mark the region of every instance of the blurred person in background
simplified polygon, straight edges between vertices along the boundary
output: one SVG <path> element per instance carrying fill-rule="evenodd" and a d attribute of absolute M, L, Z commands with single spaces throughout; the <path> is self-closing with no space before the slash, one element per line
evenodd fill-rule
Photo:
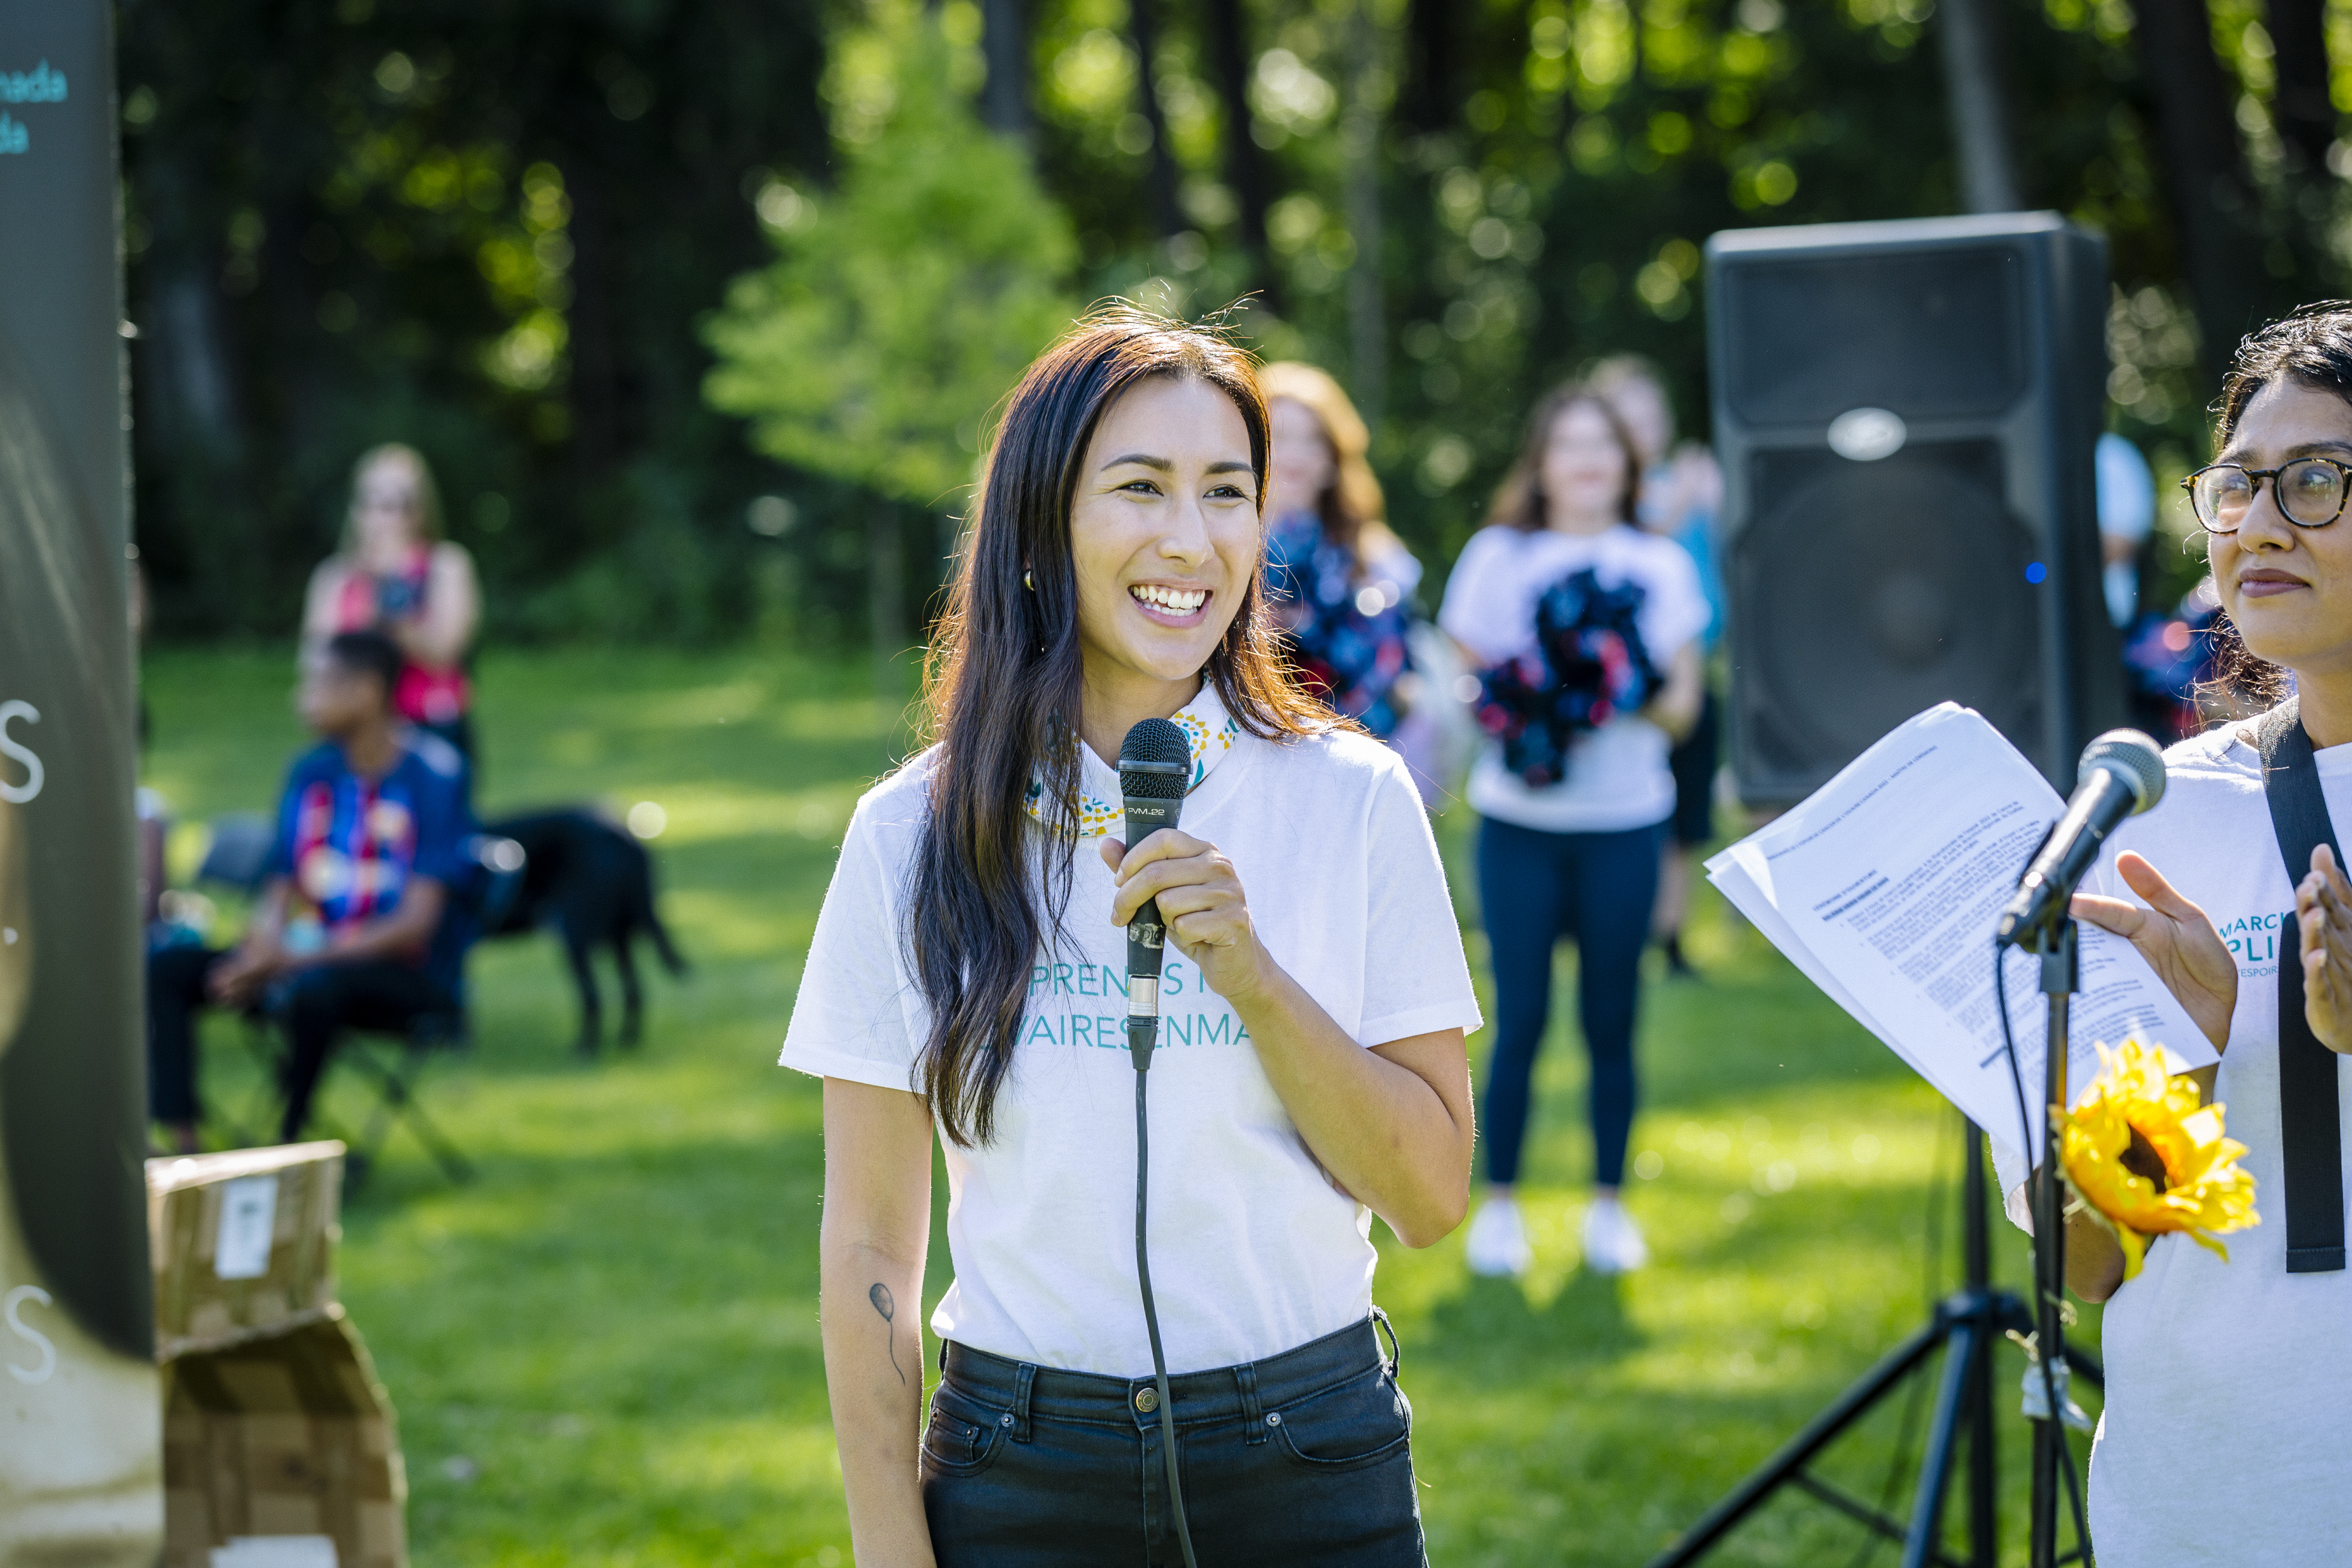
<path fill-rule="evenodd" d="M 1669 394 L 1654 364 L 1640 356 L 1620 355 L 1602 361 L 1591 371 L 1591 384 L 1611 404 L 1636 447 L 1644 468 L 1637 518 L 1642 528 L 1680 543 L 1693 560 L 1707 605 L 1708 621 L 1699 638 L 1704 693 L 1697 721 L 1668 754 L 1677 796 L 1663 849 L 1662 870 L 1651 933 L 1665 955 L 1671 973 L 1692 979 L 1697 974 L 1683 950 L 1682 931 L 1689 906 L 1696 854 L 1714 838 L 1714 794 L 1721 748 L 1721 705 L 1710 661 L 1725 624 L 1725 595 L 1716 530 L 1722 495 L 1722 476 L 1711 450 L 1698 442 L 1675 443 L 1676 427 Z"/>
<path fill-rule="evenodd" d="M 1372 1304 L 1374 1212 L 1410 1247 L 1449 1234 L 1466 1206 L 1473 1142 L 1466 1033 L 1479 1018 L 1433 836 L 1403 763 L 1293 683 L 1262 606 L 1267 415 L 1247 356 L 1212 332 L 1121 308 L 1087 320 L 1033 364 L 1007 402 L 982 478 L 980 510 L 926 674 L 931 745 L 861 798 L 824 903 L 780 1060 L 824 1079 L 825 1181 L 820 1247 L 823 1349 L 856 1561 L 903 1568 L 1178 1563 L 1160 1421 L 1172 1421 L 1190 1536 L 1202 1565 L 1425 1565 L 1406 1404 Z M 1122 1026 L 1126 922 L 1151 897 L 1168 921 L 1161 1036 L 1149 1079 L 1150 1271 L 1169 1387 L 1157 1387 L 1136 1251 L 1139 1079 Z M 1118 758 L 1131 725 L 1167 719 L 1189 742 L 1192 775 L 1180 826 L 1121 843 Z M 936 1143 L 944 1153 L 954 1279 L 929 1320 L 945 1342 L 927 1421 L 920 1317 Z"/>
<path fill-rule="evenodd" d="M 2154 477 L 2146 458 L 2130 440 L 2113 431 L 2100 435 L 2095 448 L 2096 509 L 2103 562 L 2102 586 L 2111 621 L 2119 630 L 2131 626 L 2137 614 L 2140 593 L 2140 556 L 2152 531 L 2158 508 Z"/>
<path fill-rule="evenodd" d="M 304 647 L 312 649 L 341 632 L 376 631 L 392 637 L 404 656 L 393 701 L 398 717 L 432 731 L 473 762 L 472 696 L 467 664 L 480 622 L 480 596 L 474 563 L 464 547 L 446 539 L 437 486 L 423 456 L 411 447 L 393 442 L 369 449 L 354 466 L 350 510 L 338 552 L 316 568 L 309 586 L 304 620 Z"/>
<path fill-rule="evenodd" d="M 405 1031 L 419 1016 L 458 1009 L 467 931 L 450 900 L 470 870 L 466 846 L 473 830 L 462 757 L 440 738 L 402 722 L 390 705 L 404 667 L 403 651 L 381 632 L 339 633 L 305 657 L 297 706 L 320 743 L 295 761 L 279 799 L 277 841 L 251 927 L 233 951 L 180 944 L 148 954 L 150 1110 L 178 1152 L 194 1152 L 200 1113 L 194 1016 L 205 1005 L 264 1009 L 282 1020 L 288 1036 L 281 1142 L 298 1142 L 331 1050 L 348 1028 Z"/>
<path fill-rule="evenodd" d="M 1586 1266 L 1602 1273 L 1630 1270 L 1647 1261 L 1646 1243 L 1618 1198 L 1636 1097 L 1633 1047 L 1640 974 L 1661 868 L 1661 842 L 1677 800 L 1669 752 L 1696 725 L 1703 701 L 1702 637 L 1711 617 L 1696 568 L 1678 543 L 1636 527 L 1642 454 L 1608 400 L 1573 383 L 1549 395 L 1534 411 L 1520 455 L 1450 576 L 1439 622 L 1486 677 L 1480 722 L 1494 738 L 1472 769 L 1467 797 L 1481 816 L 1476 867 L 1495 975 L 1497 1026 L 1483 1118 L 1489 1189 L 1468 1236 L 1469 1266 L 1479 1274 L 1518 1274 L 1529 1251 L 1515 1193 L 1528 1122 L 1532 1068 L 1548 1024 L 1555 944 L 1564 936 L 1579 945 L 1578 1012 L 1590 1058 L 1595 1193 L 1582 1228 Z"/>
<path fill-rule="evenodd" d="M 1422 577 L 1422 565 L 1385 525 L 1382 493 L 1366 458 L 1370 433 L 1345 393 L 1329 374 L 1307 363 L 1277 363 L 1264 367 L 1260 381 L 1269 403 L 1272 441 L 1266 491 L 1265 587 L 1269 614 L 1287 635 L 1298 676 L 1308 689 L 1342 715 L 1355 720 L 1405 757 L 1426 805 L 1437 790 L 1436 725 L 1418 699 L 1421 688 L 1407 644 L 1412 596 Z"/>

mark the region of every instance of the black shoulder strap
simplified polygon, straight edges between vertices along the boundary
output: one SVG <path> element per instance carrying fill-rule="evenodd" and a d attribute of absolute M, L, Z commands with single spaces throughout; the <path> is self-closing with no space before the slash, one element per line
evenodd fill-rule
<path fill-rule="evenodd" d="M 2337 1271 L 2346 1268 L 2345 1203 L 2336 1054 L 2316 1039 L 2306 1019 L 2297 921 L 2291 906 L 2283 921 L 2278 938 L 2279 1082 L 2286 1218 L 2287 1269 L 2291 1274 Z M 2259 719 L 2254 729 L 2264 764 L 2265 795 L 2291 884 L 2299 884 L 2309 872 L 2314 847 L 2325 841 L 2344 866 L 2315 768 L 2315 748 L 2300 721 L 2297 703 L 2292 699 Z"/>

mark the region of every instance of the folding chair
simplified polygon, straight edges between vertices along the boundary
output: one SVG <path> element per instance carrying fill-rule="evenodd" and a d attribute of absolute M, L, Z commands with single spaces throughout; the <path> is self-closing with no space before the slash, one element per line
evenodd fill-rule
<path fill-rule="evenodd" d="M 460 1184 L 472 1180 L 474 1167 L 428 1113 L 417 1096 L 417 1085 L 436 1055 L 472 1048 L 468 1020 L 462 1005 L 419 1016 L 403 1033 L 351 1029 L 335 1054 L 373 1083 L 377 1093 L 363 1131 L 353 1136 L 321 1114 L 317 1117 L 321 1134 L 341 1137 L 348 1147 L 344 1177 L 347 1189 L 357 1190 L 395 1126 L 404 1122 L 448 1180 Z M 478 834 L 465 846 L 470 870 L 460 886 L 450 889 L 450 907 L 443 919 L 463 921 L 474 931 L 496 928 L 520 894 L 527 857 L 521 846 L 509 838 Z M 214 824 L 214 843 L 198 877 L 252 892 L 264 881 L 274 829 L 264 817 L 226 817 Z M 272 1085 L 281 1082 L 286 1048 L 278 1018 L 259 1007 L 246 1011 L 247 1040 Z"/>

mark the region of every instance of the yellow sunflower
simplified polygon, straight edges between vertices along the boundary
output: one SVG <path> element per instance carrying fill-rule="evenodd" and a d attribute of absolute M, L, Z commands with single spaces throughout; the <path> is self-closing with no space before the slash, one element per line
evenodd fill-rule
<path fill-rule="evenodd" d="M 2257 1225 L 2253 1178 L 2235 1163 L 2246 1147 L 2226 1137 L 2221 1104 L 2200 1106 L 2195 1083 L 2167 1074 L 2162 1050 L 2128 1039 L 2117 1052 L 2098 1045 L 2103 1070 L 2063 1121 L 2060 1152 L 2066 1178 L 2083 1207 L 2114 1232 L 2125 1254 L 2126 1280 L 2139 1273 L 2148 1238 L 2163 1232 L 2184 1232 L 2227 1260 L 2226 1248 L 2213 1237 Z"/>

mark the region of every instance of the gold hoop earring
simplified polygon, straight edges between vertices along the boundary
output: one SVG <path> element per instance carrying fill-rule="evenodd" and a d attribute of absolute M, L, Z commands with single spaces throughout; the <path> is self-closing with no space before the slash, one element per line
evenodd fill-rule
<path fill-rule="evenodd" d="M 1034 592 L 1034 573 L 1029 569 L 1024 569 L 1024 588 L 1033 593 Z"/>

